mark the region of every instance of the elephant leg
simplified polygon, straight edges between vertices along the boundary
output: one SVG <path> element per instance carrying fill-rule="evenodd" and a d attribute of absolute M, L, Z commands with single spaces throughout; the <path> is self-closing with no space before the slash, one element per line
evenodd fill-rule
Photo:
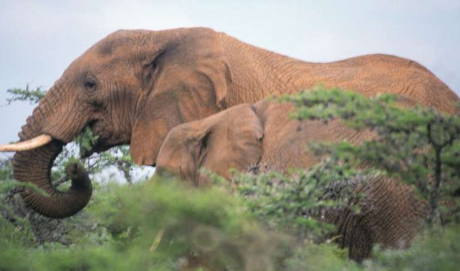
<path fill-rule="evenodd" d="M 418 231 L 422 221 L 428 215 L 428 205 L 422 200 L 416 197 L 411 188 L 394 179 L 382 177 L 375 180 L 371 180 L 368 188 L 366 192 L 370 199 L 370 204 L 367 218 L 362 222 L 371 230 L 372 239 L 386 248 L 403 249 L 408 247 Z"/>
<path fill-rule="evenodd" d="M 340 238 L 336 240 L 340 247 L 348 249 L 349 258 L 359 262 L 370 256 L 374 242 L 372 239 L 372 234 L 370 230 L 363 221 L 365 218 L 361 215 L 355 214 L 350 210 L 345 210 L 333 211 L 326 216 L 326 221 L 337 226 L 338 232 Z"/>
<path fill-rule="evenodd" d="M 352 219 L 350 232 L 348 235 L 346 247 L 348 248 L 349 258 L 359 262 L 369 257 L 370 257 L 372 249 L 374 242 L 372 238 L 371 230 L 362 223 L 363 217 L 359 217 Z"/>
<path fill-rule="evenodd" d="M 360 208 L 360 213 L 353 213 L 350 209 L 331 212 L 326 218 L 326 221 L 335 225 L 338 227 L 338 232 L 341 237 L 338 241 L 342 248 L 348 248 L 350 258 L 355 260 L 360 261 L 370 256 L 374 244 L 380 244 L 383 248 L 402 249 L 407 248 L 412 240 L 415 236 L 422 220 L 428 213 L 427 203 L 418 199 L 410 188 L 399 181 L 382 176 L 371 180 L 367 184 L 356 188 L 354 193 L 361 193 L 364 197 L 355 200 L 352 204 L 357 204 Z"/>

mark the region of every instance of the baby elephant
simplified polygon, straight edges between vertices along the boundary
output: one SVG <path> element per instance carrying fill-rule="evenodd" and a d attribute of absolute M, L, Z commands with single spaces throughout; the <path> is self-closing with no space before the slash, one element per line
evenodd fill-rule
<path fill-rule="evenodd" d="M 196 184 L 201 185 L 206 183 L 206 177 L 199 174 L 199 169 L 203 167 L 219 175 L 229 179 L 229 169 L 235 169 L 239 171 L 245 171 L 256 165 L 262 165 L 272 170 L 278 170 L 282 171 L 288 168 L 302 168 L 309 167 L 318 161 L 314 156 L 306 152 L 306 141 L 337 141 L 337 133 L 341 139 L 357 133 L 346 128 L 339 122 L 333 122 L 326 127 L 321 121 L 305 121 L 300 122 L 289 118 L 289 113 L 294 108 L 288 104 L 281 104 L 264 100 L 253 105 L 247 104 L 235 106 L 204 119 L 190 122 L 177 126 L 170 131 L 160 149 L 156 164 L 158 173 L 167 171 Z"/>
<path fill-rule="evenodd" d="M 347 128 L 339 121 L 331 121 L 327 125 L 319 121 L 297 121 L 289 118 L 289 112 L 293 110 L 293 105 L 262 101 L 253 105 L 245 104 L 233 107 L 206 118 L 177 126 L 170 131 L 162 145 L 157 160 L 157 174 L 170 172 L 199 186 L 208 183 L 207 177 L 200 174 L 199 169 L 203 167 L 217 174 L 229 179 L 229 169 L 233 168 L 240 171 L 245 171 L 254 166 L 259 165 L 265 166 L 270 170 L 282 171 L 288 168 L 307 168 L 318 162 L 317 158 L 306 150 L 306 141 L 323 141 L 336 142 L 340 140 L 346 140 L 356 143 L 373 136 L 370 132 L 357 132 Z M 325 219 L 337 226 L 340 245 L 349 249 L 349 255 L 352 259 L 361 260 L 369 256 L 374 242 L 389 248 L 406 248 L 416 233 L 420 219 L 426 215 L 426 205 L 415 197 L 411 189 L 397 181 L 381 177 L 370 181 L 367 185 L 354 188 L 366 194 L 366 203 L 360 203 L 361 214 L 345 211 L 329 212 Z"/>

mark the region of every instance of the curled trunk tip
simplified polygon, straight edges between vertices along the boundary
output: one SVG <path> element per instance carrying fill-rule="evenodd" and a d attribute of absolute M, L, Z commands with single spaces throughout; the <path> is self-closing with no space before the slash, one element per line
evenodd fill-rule
<path fill-rule="evenodd" d="M 49 195 L 45 196 L 28 189 L 21 193 L 25 203 L 38 213 L 45 216 L 53 218 L 63 218 L 71 216 L 83 209 L 88 203 L 92 194 L 92 188 L 89 176 L 83 166 L 77 163 L 72 163 L 67 166 L 67 173 L 72 182 L 72 184 L 68 191 L 60 191 L 55 188 L 51 182 L 50 176 L 52 167 L 55 159 L 62 149 L 63 144 L 59 141 L 53 140 L 49 144 L 34 150 L 16 153 L 13 160 L 14 174 L 17 181 L 33 183 L 39 188 L 45 191 Z"/>

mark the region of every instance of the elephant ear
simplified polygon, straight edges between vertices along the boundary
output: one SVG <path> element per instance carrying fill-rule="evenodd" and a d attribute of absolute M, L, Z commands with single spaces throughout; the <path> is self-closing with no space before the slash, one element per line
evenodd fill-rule
<path fill-rule="evenodd" d="M 235 169 L 239 171 L 244 171 L 255 165 L 260 161 L 262 153 L 263 124 L 255 112 L 255 109 L 250 105 L 246 104 L 233 107 L 218 114 L 211 117 L 215 119 L 211 129 L 207 129 L 202 141 L 200 153 L 205 157 L 201 159 L 200 166 L 208 169 L 228 179 L 230 178 L 229 169 Z"/>
<path fill-rule="evenodd" d="M 172 128 L 182 123 L 204 118 L 220 111 L 224 106 L 228 86 L 232 80 L 231 72 L 217 33 L 209 29 L 182 29 L 164 33 L 161 38 L 169 41 L 162 46 L 161 54 L 152 49 L 152 53 L 147 53 L 146 58 L 142 63 L 142 72 L 140 76 L 142 83 L 142 92 L 137 106 L 136 115 L 131 138 L 130 148 L 134 163 L 142 165 L 155 165 L 157 156 L 161 145 L 167 134 Z"/>

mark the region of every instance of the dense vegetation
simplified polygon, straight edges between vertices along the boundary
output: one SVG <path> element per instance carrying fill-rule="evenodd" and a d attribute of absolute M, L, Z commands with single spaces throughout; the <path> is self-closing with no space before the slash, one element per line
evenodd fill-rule
<path fill-rule="evenodd" d="M 173 179 L 140 180 L 133 177 L 135 170 L 125 146 L 81 160 L 94 178 L 99 176 L 91 203 L 76 216 L 61 220 L 43 218 L 27 209 L 16 192 L 24 187 L 13 180 L 10 158 L 5 158 L 0 165 L 0 270 L 247 270 L 458 270 L 460 263 L 460 222 L 458 214 L 460 187 L 460 115 L 450 116 L 420 107 L 402 109 L 399 105 L 405 102 L 388 95 L 367 99 L 352 92 L 318 89 L 280 98 L 282 102 L 291 102 L 298 108 L 292 117 L 301 120 L 331 121 L 339 117 L 353 130 L 371 129 L 375 134 L 375 139 L 355 145 L 345 142 L 336 144 L 318 143 L 309 146 L 312 151 L 324 159 L 313 169 L 293 171 L 286 175 L 275 173 L 253 175 L 250 168 L 247 173 L 234 174 L 232 185 L 208 172 L 215 183 L 211 188 L 196 189 Z M 431 208 L 419 236 L 408 250 L 383 250 L 376 247 L 372 258 L 358 264 L 347 259 L 347 253 L 335 244 L 334 227 L 316 219 L 323 210 L 347 207 L 358 213 L 360 207 L 349 204 L 354 196 L 349 184 L 365 182 L 378 174 L 392 176 L 410 185 Z M 53 172 L 53 181 L 63 189 L 68 184 L 64 169 L 68 163 L 80 158 L 80 154 L 90 149 L 94 139 L 90 131 L 85 131 L 59 158 Z M 41 90 L 28 89 L 11 90 L 13 100 L 37 102 L 44 95 Z M 117 167 L 128 182 L 105 181 L 101 171 L 109 165 Z"/>

